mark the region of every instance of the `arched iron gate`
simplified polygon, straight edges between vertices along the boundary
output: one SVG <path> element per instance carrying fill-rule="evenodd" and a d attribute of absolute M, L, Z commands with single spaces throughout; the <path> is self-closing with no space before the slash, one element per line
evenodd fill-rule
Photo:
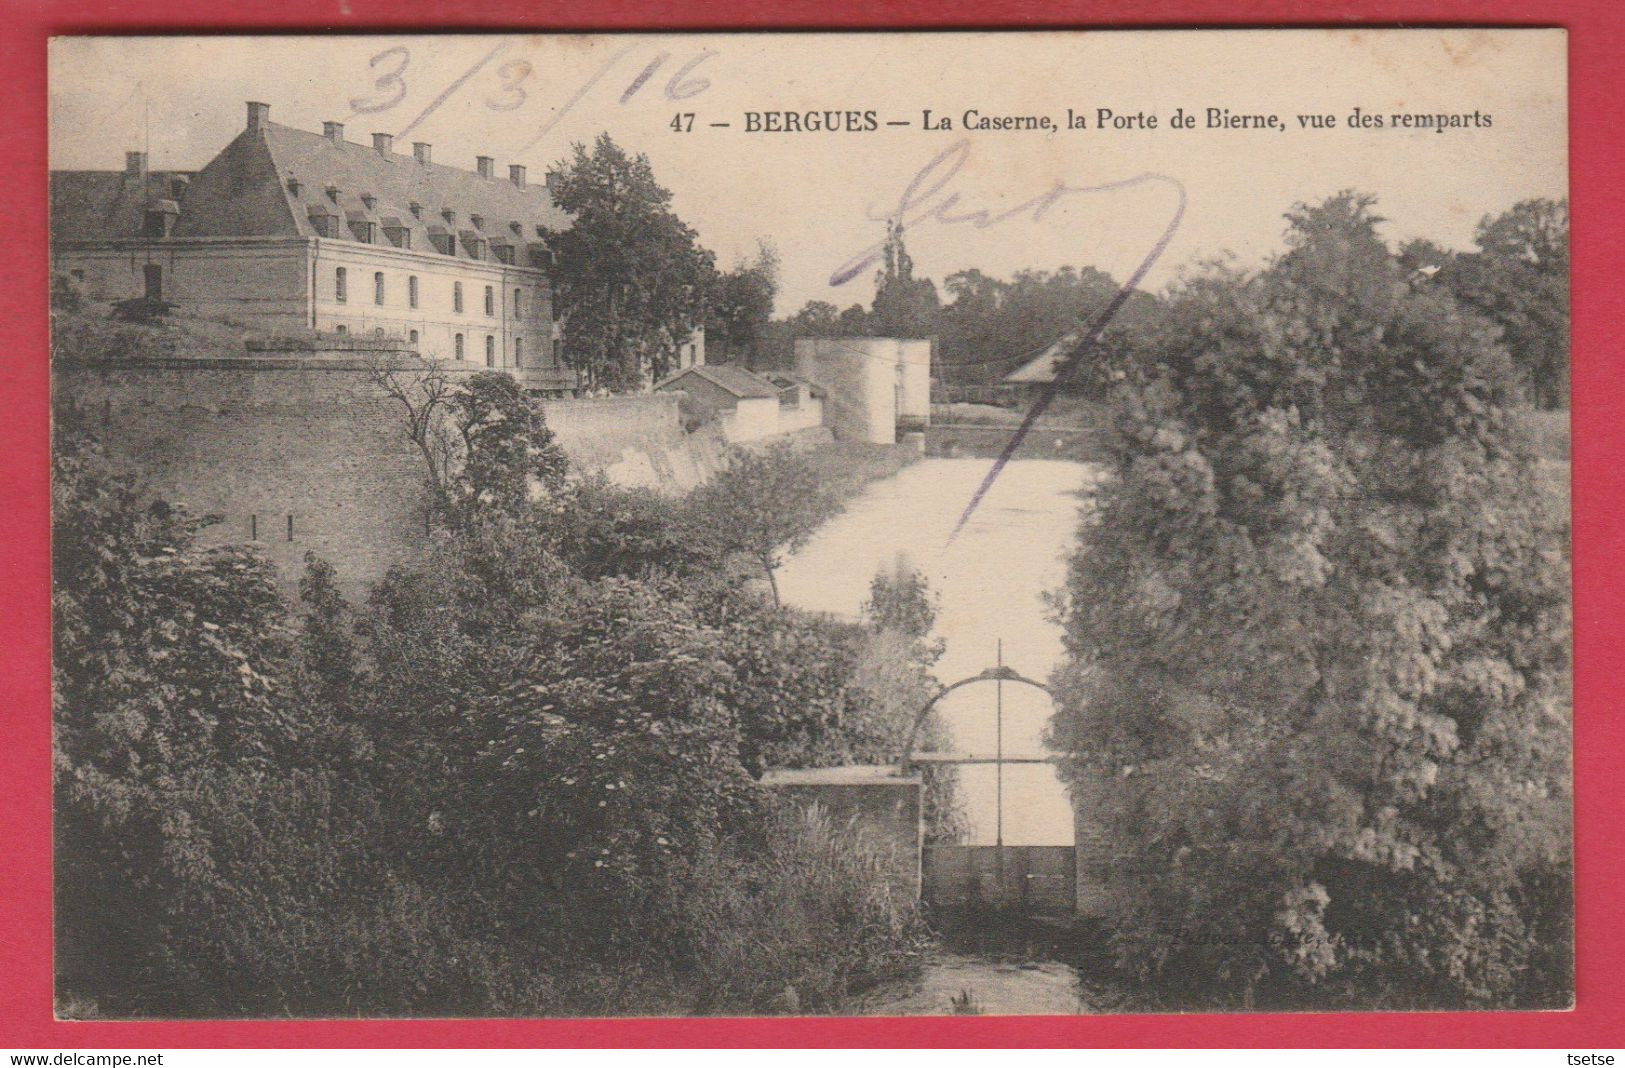
<path fill-rule="evenodd" d="M 996 821 L 994 846 L 929 844 L 922 849 L 921 893 L 926 902 L 942 910 L 990 910 L 1014 912 L 1027 916 L 1066 916 L 1075 912 L 1077 895 L 1077 865 L 1074 845 L 1006 846 L 1004 842 L 1003 770 L 1006 764 L 1052 763 L 1055 758 L 1047 755 L 1006 755 L 1003 743 L 1003 685 L 1007 682 L 1036 688 L 1055 700 L 1055 695 L 1047 685 L 1020 674 L 1003 664 L 1002 641 L 996 666 L 942 687 L 916 714 L 899 764 L 906 773 L 927 766 L 995 765 Z M 917 752 L 918 735 L 927 717 L 945 696 L 971 684 L 995 682 L 996 746 L 992 756 L 952 752 Z"/>

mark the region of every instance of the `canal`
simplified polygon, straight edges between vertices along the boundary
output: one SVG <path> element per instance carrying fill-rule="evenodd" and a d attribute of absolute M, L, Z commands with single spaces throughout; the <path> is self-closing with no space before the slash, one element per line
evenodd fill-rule
<path fill-rule="evenodd" d="M 949 545 L 949 533 L 992 461 L 979 458 L 926 458 L 870 486 L 780 569 L 779 582 L 786 603 L 855 618 L 877 570 L 894 568 L 900 559 L 927 576 L 941 600 L 935 632 L 947 645 L 935 672 L 943 683 L 969 676 L 993 665 L 1002 639 L 1005 663 L 1026 676 L 1045 682 L 1062 655 L 1061 631 L 1051 620 L 1043 596 L 1061 585 L 1078 524 L 1078 508 L 1100 473 L 1093 465 L 1059 460 L 1014 460 L 1007 465 L 966 527 Z M 1008 765 L 1004 772 L 1004 841 L 1012 845 L 1070 845 L 1073 841 L 1072 815 L 1065 792 L 1050 765 Z M 941 705 L 957 750 L 991 754 L 995 747 L 995 685 L 977 684 L 952 693 Z M 1051 709 L 1044 693 L 1022 685 L 1004 686 L 1004 751 L 1013 754 L 1038 754 Z M 962 768 L 961 781 L 972 828 L 971 844 L 992 844 L 995 836 L 995 770 L 989 765 Z"/>

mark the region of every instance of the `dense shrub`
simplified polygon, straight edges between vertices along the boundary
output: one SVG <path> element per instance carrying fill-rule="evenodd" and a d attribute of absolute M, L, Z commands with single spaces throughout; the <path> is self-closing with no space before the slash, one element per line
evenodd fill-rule
<path fill-rule="evenodd" d="M 439 412 L 461 441 L 436 488 L 445 519 L 420 566 L 391 570 L 358 607 L 340 598 L 331 567 L 309 556 L 297 607 L 283 602 L 268 564 L 250 549 L 204 545 L 205 521 L 157 501 L 105 467 L 70 418 L 55 457 L 58 977 L 63 1010 L 85 1016 L 504 1015 L 836 1008 L 849 987 L 909 962 L 920 931 L 913 904 L 880 885 L 880 854 L 851 834 L 777 813 L 752 776 L 770 756 L 848 758 L 879 743 L 885 701 L 853 701 L 921 671 L 905 638 L 885 664 L 863 666 L 869 631 L 778 608 L 733 581 L 724 557 L 676 542 L 685 509 L 591 483 L 566 484 L 541 416 L 497 376 L 479 376 L 468 395 L 441 395 Z M 734 933 L 705 925 L 738 921 L 742 939 L 778 948 L 747 963 Z"/>
<path fill-rule="evenodd" d="M 688 865 L 672 907 L 683 914 L 685 928 L 694 933 L 693 966 L 700 996 L 694 1011 L 733 1014 L 776 1012 L 826 1013 L 839 1011 L 850 993 L 916 967 L 926 943 L 926 932 L 911 893 L 896 876 L 900 859 L 854 824 L 837 824 L 820 806 L 780 811 L 768 828 L 763 846 L 742 848 L 739 842 L 725 842 Z M 831 942 L 830 933 L 839 931 L 847 937 Z"/>
<path fill-rule="evenodd" d="M 1139 341 L 1138 374 L 1119 389 L 1119 474 L 1088 514 L 1064 599 L 1069 661 L 1055 680 L 1063 700 L 1053 729 L 1073 785 L 1113 848 L 1108 924 L 1121 965 L 1179 1002 L 1433 1006 L 1561 1004 L 1569 987 L 1569 641 L 1566 509 L 1543 492 L 1537 458 L 1517 413 L 1518 377 L 1493 328 L 1440 287 L 1410 277 L 1377 238 L 1369 200 L 1348 194 L 1290 215 L 1289 250 L 1259 275 L 1207 274 L 1174 291 Z"/>

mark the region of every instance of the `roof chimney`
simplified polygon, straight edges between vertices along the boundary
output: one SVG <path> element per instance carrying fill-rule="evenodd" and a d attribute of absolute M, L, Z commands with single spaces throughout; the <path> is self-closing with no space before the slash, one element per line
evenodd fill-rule
<path fill-rule="evenodd" d="M 421 164 L 429 164 L 431 161 L 431 144 L 424 142 L 413 142 L 413 150 L 415 159 Z"/>
<path fill-rule="evenodd" d="M 545 175 L 545 185 L 549 193 L 553 193 L 556 189 L 558 178 L 557 172 L 548 171 Z"/>
<path fill-rule="evenodd" d="M 248 101 L 246 106 L 247 110 L 247 122 L 246 129 L 250 132 L 257 132 L 269 123 L 269 104 L 255 101 Z"/>
<path fill-rule="evenodd" d="M 325 121 L 323 124 L 323 132 L 325 137 L 336 143 L 340 143 L 344 141 L 344 127 L 342 123 L 334 121 Z"/>
<path fill-rule="evenodd" d="M 383 155 L 389 155 L 392 151 L 393 135 L 386 133 L 372 133 L 373 146 L 377 152 Z"/>
<path fill-rule="evenodd" d="M 488 179 L 493 177 L 494 171 L 494 158 L 487 156 L 476 156 L 476 166 L 478 174 L 482 177 Z"/>
<path fill-rule="evenodd" d="M 126 158 L 125 175 L 133 177 L 137 177 L 145 173 L 147 169 L 147 153 L 140 151 L 126 151 Z"/>
<path fill-rule="evenodd" d="M 512 183 L 520 188 L 526 187 L 526 170 L 525 166 L 517 164 L 511 164 L 509 167 L 509 176 Z"/>

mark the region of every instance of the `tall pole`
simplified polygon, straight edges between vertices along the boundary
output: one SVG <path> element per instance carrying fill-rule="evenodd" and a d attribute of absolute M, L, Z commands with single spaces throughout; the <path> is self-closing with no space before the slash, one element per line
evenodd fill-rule
<path fill-rule="evenodd" d="M 1000 895 L 1004 892 L 1003 791 L 1002 699 L 1002 637 L 997 641 L 997 661 L 999 672 L 996 683 L 996 857 Z"/>

